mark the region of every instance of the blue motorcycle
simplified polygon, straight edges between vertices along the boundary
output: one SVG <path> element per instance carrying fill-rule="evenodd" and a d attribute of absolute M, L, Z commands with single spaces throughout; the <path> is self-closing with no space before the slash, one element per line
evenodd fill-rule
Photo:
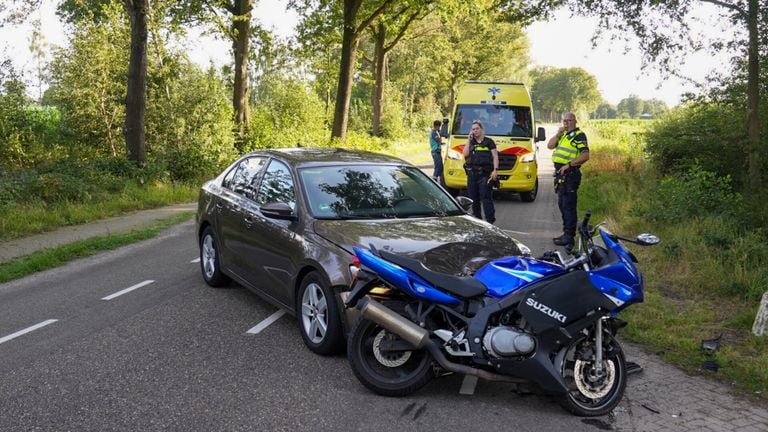
<path fill-rule="evenodd" d="M 452 275 L 429 270 L 421 261 L 380 250 L 355 248 L 356 259 L 351 268 L 355 277 L 349 292 L 341 293 L 349 317 L 360 315 L 348 338 L 348 357 L 353 371 L 362 384 L 376 393 L 389 396 L 403 396 L 413 393 L 441 373 L 450 372 L 473 375 L 486 380 L 516 383 L 533 383 L 546 393 L 560 395 L 565 408 L 578 416 L 597 416 L 607 414 L 620 402 L 626 386 L 627 366 L 616 332 L 627 323 L 616 317 L 617 313 L 631 305 L 643 301 L 643 277 L 635 264 L 638 260 L 620 244 L 620 240 L 642 245 L 659 243 L 659 238 L 646 232 L 633 239 L 623 238 L 598 225 L 591 228 L 588 212 L 579 227 L 578 247 L 567 260 L 554 250 L 537 259 L 517 256 L 488 259 L 469 275 Z"/>

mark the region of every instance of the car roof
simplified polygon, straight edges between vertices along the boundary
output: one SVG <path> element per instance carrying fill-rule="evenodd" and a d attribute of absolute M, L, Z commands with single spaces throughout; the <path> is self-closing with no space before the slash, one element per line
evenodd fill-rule
<path fill-rule="evenodd" d="M 266 149 L 252 152 L 248 155 L 264 155 L 278 157 L 287 161 L 296 166 L 311 166 L 343 164 L 384 164 L 411 165 L 401 159 L 391 156 L 368 151 L 352 150 L 337 148 L 323 148 L 302 147 L 298 148 Z"/>

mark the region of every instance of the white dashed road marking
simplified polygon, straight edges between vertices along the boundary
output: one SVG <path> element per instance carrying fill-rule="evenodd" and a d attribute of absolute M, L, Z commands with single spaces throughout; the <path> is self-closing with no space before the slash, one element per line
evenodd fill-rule
<path fill-rule="evenodd" d="M 196 263 L 200 262 L 200 258 L 198 256 L 198 258 L 191 260 L 190 263 Z"/>
<path fill-rule="evenodd" d="M 286 313 L 286 311 L 282 309 L 274 313 L 254 327 L 248 330 L 246 333 L 251 334 L 258 334 Z"/>
<path fill-rule="evenodd" d="M 35 330 L 53 323 L 59 321 L 55 319 L 50 319 L 16 332 L 7 336 L 0 338 L 0 344 L 4 343 L 18 337 Z"/>
<path fill-rule="evenodd" d="M 459 393 L 465 395 L 473 395 L 478 381 L 477 377 L 473 375 L 465 375 Z"/>
<path fill-rule="evenodd" d="M 110 300 L 139 288 L 143 287 L 150 284 L 154 282 L 154 280 L 147 280 L 117 292 L 106 297 L 102 298 L 102 300 Z"/>

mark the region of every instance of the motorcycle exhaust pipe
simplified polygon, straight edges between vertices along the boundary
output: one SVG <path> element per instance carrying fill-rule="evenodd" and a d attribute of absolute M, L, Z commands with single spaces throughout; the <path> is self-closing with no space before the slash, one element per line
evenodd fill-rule
<path fill-rule="evenodd" d="M 410 343 L 417 349 L 421 349 L 425 347 L 429 341 L 429 332 L 403 317 L 389 308 L 380 303 L 370 299 L 363 299 L 357 304 L 362 316 L 371 321 L 376 323 Z"/>
<path fill-rule="evenodd" d="M 399 336 L 404 340 L 412 344 L 417 349 L 427 349 L 435 360 L 446 370 L 457 373 L 476 376 L 490 381 L 520 383 L 527 382 L 522 379 L 495 373 L 452 362 L 446 358 L 439 346 L 430 340 L 429 332 L 403 317 L 384 305 L 372 299 L 366 297 L 359 302 L 357 306 L 360 310 L 363 317 L 383 327 L 387 330 Z"/>

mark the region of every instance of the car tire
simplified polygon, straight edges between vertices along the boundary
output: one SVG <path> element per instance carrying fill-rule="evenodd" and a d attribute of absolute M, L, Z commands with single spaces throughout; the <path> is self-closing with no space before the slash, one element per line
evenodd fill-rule
<path fill-rule="evenodd" d="M 537 177 L 534 188 L 532 191 L 520 193 L 521 199 L 524 202 L 531 202 L 535 201 L 538 192 L 539 184 L 538 178 Z"/>
<path fill-rule="evenodd" d="M 339 309 L 335 295 L 332 290 L 323 280 L 317 272 L 311 272 L 304 277 L 297 294 L 296 301 L 296 314 L 301 335 L 307 347 L 316 354 L 325 355 L 330 355 L 342 352 L 344 347 L 343 330 Z"/>
<path fill-rule="evenodd" d="M 227 275 L 223 274 L 222 269 L 218 242 L 211 226 L 207 226 L 200 237 L 200 261 L 202 274 L 205 281 L 210 287 L 223 287 L 228 285 L 231 280 Z"/>

